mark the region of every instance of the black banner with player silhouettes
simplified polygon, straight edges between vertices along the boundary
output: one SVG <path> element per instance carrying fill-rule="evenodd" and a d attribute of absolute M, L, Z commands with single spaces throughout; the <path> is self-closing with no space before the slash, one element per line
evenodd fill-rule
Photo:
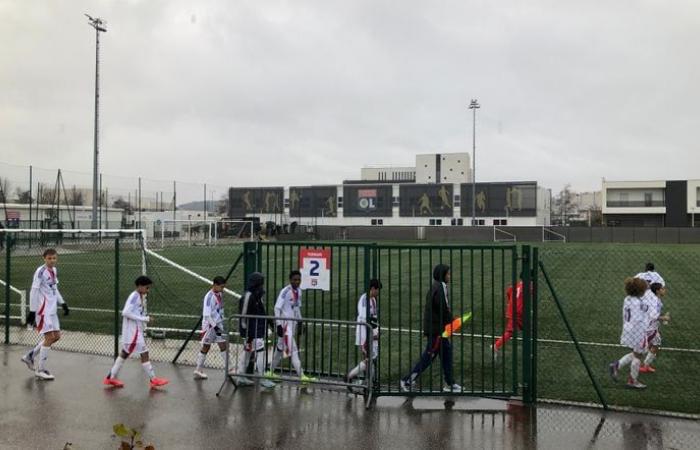
<path fill-rule="evenodd" d="M 504 183 L 476 183 L 476 217 L 531 217 L 537 215 L 537 184 L 533 182 L 508 182 Z M 472 183 L 465 183 L 460 185 L 461 191 L 461 216 L 466 217 L 472 216 Z"/>
<path fill-rule="evenodd" d="M 261 188 L 229 188 L 229 206 L 228 211 L 229 217 L 241 217 L 250 214 L 281 214 L 284 210 L 284 202 L 283 204 L 284 190 L 282 187 L 265 187 Z"/>
<path fill-rule="evenodd" d="M 402 217 L 452 217 L 454 209 L 453 192 L 453 184 L 402 184 L 400 187 L 400 202 L 399 215 Z"/>

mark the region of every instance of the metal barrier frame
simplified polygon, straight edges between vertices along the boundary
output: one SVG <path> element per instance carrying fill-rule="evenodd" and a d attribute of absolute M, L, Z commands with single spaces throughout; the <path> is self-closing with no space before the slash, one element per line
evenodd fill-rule
<path fill-rule="evenodd" d="M 355 271 L 353 282 L 365 283 L 363 289 L 367 286 L 369 279 L 375 277 L 382 279 L 383 273 L 392 273 L 392 264 L 391 257 L 385 259 L 384 254 L 388 251 L 415 250 L 418 254 L 413 256 L 413 263 L 420 265 L 437 255 L 451 258 L 452 253 L 459 258 L 466 258 L 464 266 L 459 262 L 453 267 L 453 271 L 464 271 L 464 280 L 471 280 L 479 285 L 492 284 L 492 282 L 484 278 L 483 269 L 481 275 L 472 272 L 478 256 L 492 260 L 498 251 L 504 253 L 495 257 L 499 260 L 503 258 L 504 267 L 498 273 L 505 283 L 514 286 L 518 281 L 521 263 L 529 265 L 530 258 L 523 255 L 530 254 L 530 248 L 524 245 L 520 254 L 516 245 L 448 245 L 414 244 L 404 245 L 400 244 L 329 242 L 305 242 L 294 241 L 292 242 L 253 242 L 244 244 L 244 262 L 245 280 L 252 271 L 264 272 L 267 283 L 273 273 L 279 272 L 272 262 L 282 255 L 284 260 L 297 257 L 292 255 L 298 248 L 329 248 L 335 252 L 335 249 L 356 249 L 355 262 Z M 471 389 L 453 392 L 436 391 L 432 389 L 423 391 L 402 392 L 398 389 L 394 390 L 391 384 L 383 387 L 377 378 L 372 393 L 375 398 L 381 396 L 438 396 L 443 397 L 466 396 L 508 397 L 517 396 L 522 392 L 524 400 L 535 399 L 530 395 L 525 395 L 529 386 L 537 383 L 532 380 L 533 373 L 531 369 L 532 353 L 536 348 L 531 341 L 536 334 L 536 319 L 531 316 L 535 298 L 529 298 L 525 301 L 530 304 L 527 309 L 529 324 L 524 326 L 522 330 L 515 329 L 510 344 L 510 350 L 502 354 L 504 364 L 507 357 L 510 366 L 507 370 L 494 366 L 494 374 L 499 373 L 504 377 L 499 383 L 503 387 L 499 389 L 489 389 L 472 385 Z M 483 307 L 494 308 L 490 304 L 491 298 L 483 298 L 483 293 L 474 299 L 474 293 L 467 297 L 465 292 L 460 292 L 460 298 L 465 299 L 464 304 L 459 304 L 462 308 L 481 303 Z M 415 295 L 423 296 L 425 284 L 421 281 L 417 281 L 418 285 L 414 286 L 409 296 Z M 473 339 L 481 339 L 482 346 L 491 338 L 485 334 L 480 334 L 472 332 L 464 333 Z M 381 374 L 383 364 L 381 360 L 382 346 L 380 341 L 379 356 L 375 369 L 375 379 Z M 382 327 L 382 316 L 388 315 L 388 323 L 392 323 L 390 308 L 383 313 L 380 312 L 380 329 L 392 330 L 391 325 Z M 341 278 L 331 282 L 333 290 L 337 288 L 337 283 L 350 283 L 345 278 L 350 275 L 341 272 Z M 492 329 L 505 327 L 505 319 L 493 317 Z M 409 256 L 409 261 L 394 261 L 395 270 L 408 262 L 410 270 L 411 261 Z M 482 366 L 493 356 L 484 354 L 481 359 Z M 460 349 L 454 348 L 454 352 L 460 352 L 470 352 L 466 346 Z M 327 293 L 331 300 L 338 298 L 338 293 Z M 516 302 L 512 302 L 512 316 L 516 316 Z M 410 330 L 420 334 L 423 330 L 422 326 Z M 467 369 L 462 367 L 463 372 L 460 379 L 464 379 Z M 471 269 L 466 269 L 467 262 L 471 258 Z M 456 333 L 449 339 L 459 336 L 465 336 L 461 333 Z M 338 264 L 343 263 L 345 258 L 338 258 Z M 403 275 L 404 279 L 408 278 L 410 283 L 411 275 Z M 495 252 L 489 258 L 485 252 Z M 500 294 L 496 294 L 495 300 L 499 302 Z M 387 282 L 383 279 L 384 287 L 387 288 Z M 416 356 L 412 351 L 409 359 Z M 455 366 L 456 376 L 460 369 Z M 497 336 L 492 331 L 493 339 Z M 414 313 L 420 315 L 422 310 Z M 402 276 L 399 268 L 399 279 Z M 401 327 L 401 331 L 409 330 Z M 456 296 L 451 301 L 455 302 Z M 392 340 L 391 335 L 387 339 Z"/>
<path fill-rule="evenodd" d="M 372 326 L 365 322 L 358 322 L 328 319 L 298 318 L 293 318 L 273 316 L 250 315 L 234 314 L 228 319 L 225 331 L 229 339 L 227 343 L 227 349 L 224 368 L 224 379 L 216 395 L 218 398 L 228 382 L 234 384 L 234 392 L 239 388 L 234 377 L 241 376 L 249 378 L 263 379 L 267 376 L 254 373 L 237 374 L 232 372 L 230 360 L 231 347 L 235 344 L 234 339 L 239 336 L 238 331 L 234 332 L 232 324 L 242 319 L 263 319 L 269 322 L 278 320 L 314 324 L 351 327 L 362 326 L 366 328 L 367 336 L 372 336 Z M 318 379 L 307 384 L 345 387 L 352 388 L 360 388 L 364 389 L 363 395 L 366 408 L 370 407 L 374 394 L 374 365 L 370 359 L 367 365 L 366 386 L 328 379 Z M 300 382 L 298 377 L 280 375 L 277 380 L 293 382 Z M 304 372 L 318 375 L 319 373 L 313 369 Z M 268 363 L 267 352 L 268 346 L 266 342 L 266 367 Z M 276 346 L 276 334 L 274 337 Z"/>

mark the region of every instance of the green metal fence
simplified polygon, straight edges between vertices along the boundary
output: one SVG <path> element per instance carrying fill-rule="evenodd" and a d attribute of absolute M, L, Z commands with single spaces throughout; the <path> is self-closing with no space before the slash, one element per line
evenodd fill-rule
<path fill-rule="evenodd" d="M 72 309 L 69 316 L 60 316 L 63 337 L 55 348 L 111 357 L 119 346 L 120 312 L 137 276 L 144 272 L 155 281 L 148 300 L 148 311 L 155 319 L 147 331 L 152 359 L 193 364 L 197 355 L 202 298 L 209 288 L 208 278 L 230 275 L 228 288 L 242 294 L 245 276 L 259 270 L 266 276 L 266 307 L 271 316 L 278 292 L 287 284 L 289 271 L 299 268 L 299 252 L 305 248 L 330 250 L 331 264 L 330 290 L 305 290 L 302 309 L 303 317 L 329 321 L 357 322 L 357 303 L 372 278 L 380 279 L 383 285 L 378 297 L 379 349 L 374 369 L 373 392 L 378 395 L 427 395 L 522 396 L 523 401 L 552 400 L 700 415 L 700 400 L 690 387 L 700 366 L 700 352 L 695 339 L 700 310 L 695 303 L 700 268 L 700 246 L 558 244 L 530 246 L 417 245 L 335 242 L 252 242 L 222 246 L 165 247 L 149 252 L 143 240 L 121 233 L 41 233 L 34 229 L 26 234 L 5 232 L 0 250 L 1 335 L 3 342 L 28 346 L 38 343 L 38 333 L 24 324 L 33 272 L 42 264 L 41 252 L 49 246 L 59 250 L 59 288 Z M 670 322 L 661 326 L 663 345 L 655 362 L 656 372 L 639 375 L 647 390 L 626 390 L 624 380 L 615 383 L 607 373 L 608 364 L 622 357 L 627 350 L 619 344 L 624 278 L 642 271 L 646 262 L 654 262 L 668 285 L 663 310 L 673 313 Z M 450 264 L 453 277 L 449 285 L 450 306 L 455 317 L 471 311 L 472 319 L 451 337 L 455 382 L 463 388 L 457 392 L 441 392 L 446 380 L 437 358 L 405 393 L 399 380 L 407 376 L 426 346 L 422 319 L 433 268 L 438 263 Z M 340 380 L 364 358 L 355 341 L 355 330 L 346 325 L 311 323 L 299 341 L 304 371 L 329 380 Z M 491 347 L 508 326 L 507 315 L 516 316 L 513 304 L 509 312 L 505 291 L 523 278 L 523 322 L 496 358 Z M 226 316 L 239 312 L 237 296 L 225 294 Z M 212 367 L 221 364 L 217 358 L 208 358 Z M 231 270 L 240 258 L 241 269 Z"/>
<path fill-rule="evenodd" d="M 375 395 L 405 395 L 399 381 L 408 374 L 426 346 L 423 323 L 426 293 L 431 288 L 433 267 L 440 263 L 451 266 L 452 279 L 448 286 L 451 310 L 455 317 L 472 312 L 472 320 L 449 338 L 453 351 L 453 370 L 455 381 L 463 389 L 451 392 L 443 392 L 444 377 L 437 359 L 416 381 L 408 395 L 468 395 L 509 396 L 527 393 L 527 400 L 534 400 L 528 389 L 531 384 L 532 321 L 528 320 L 496 358 L 492 350 L 493 343 L 506 327 L 506 288 L 516 285 L 521 270 L 529 278 L 530 248 L 523 248 L 528 258 L 522 258 L 515 246 L 431 246 L 319 242 L 257 242 L 245 244 L 244 255 L 245 276 L 256 270 L 266 275 L 266 305 L 268 314 L 272 314 L 277 294 L 287 283 L 288 271 L 299 268 L 299 254 L 302 249 L 329 249 L 331 254 L 330 290 L 305 290 L 302 304 L 303 317 L 352 321 L 356 320 L 358 299 L 366 291 L 370 278 L 378 278 L 384 285 L 378 297 L 379 353 L 375 365 Z M 311 325 L 300 341 L 303 365 L 308 372 L 321 376 L 342 377 L 363 358 L 350 333 L 337 333 L 337 339 Z M 532 304 L 529 289 L 524 300 L 530 317 Z M 529 352 L 524 360 L 523 352 Z M 527 388 L 521 393 L 520 386 Z"/>

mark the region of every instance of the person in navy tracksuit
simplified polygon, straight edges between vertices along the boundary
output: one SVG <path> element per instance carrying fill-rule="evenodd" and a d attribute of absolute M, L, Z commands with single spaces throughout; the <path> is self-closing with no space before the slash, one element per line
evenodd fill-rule
<path fill-rule="evenodd" d="M 433 283 L 426 296 L 426 302 L 424 312 L 424 322 L 423 331 L 427 341 L 425 350 L 409 375 L 399 380 L 402 391 L 409 392 L 420 374 L 430 366 L 435 358 L 439 356 L 442 366 L 445 384 L 444 392 L 458 392 L 462 390 L 461 386 L 455 383 L 452 366 L 453 362 L 452 345 L 449 338 L 443 338 L 442 333 L 445 326 L 454 320 L 450 306 L 448 285 L 451 278 L 450 267 L 444 264 L 437 264 L 433 271 Z"/>
<path fill-rule="evenodd" d="M 239 360 L 238 375 L 236 382 L 240 385 L 252 385 L 253 381 L 244 376 L 251 358 L 255 354 L 255 373 L 262 377 L 264 373 L 266 354 L 265 340 L 268 326 L 273 326 L 267 319 L 263 318 L 241 317 L 239 324 L 240 336 L 244 339 L 243 351 Z M 267 316 L 264 301 L 264 275 L 259 272 L 254 272 L 248 277 L 247 288 L 239 303 L 239 314 L 246 316 Z M 264 387 L 274 387 L 274 383 L 266 379 L 261 379 L 260 384 Z"/>

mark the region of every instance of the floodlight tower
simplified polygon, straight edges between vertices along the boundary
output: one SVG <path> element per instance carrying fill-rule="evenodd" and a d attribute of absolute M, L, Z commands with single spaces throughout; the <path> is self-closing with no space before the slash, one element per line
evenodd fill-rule
<path fill-rule="evenodd" d="M 100 32 L 106 32 L 106 21 L 100 18 L 94 18 L 87 14 L 84 15 L 88 18 L 88 24 L 96 30 L 96 54 L 95 77 L 95 106 L 94 129 L 94 150 L 93 173 L 92 213 L 92 217 L 91 228 L 96 229 L 98 225 L 97 217 L 98 215 L 98 190 L 99 156 L 99 53 L 99 46 Z"/>
<path fill-rule="evenodd" d="M 472 161 L 473 165 L 472 178 L 472 226 L 475 226 L 477 224 L 476 219 L 476 155 L 475 134 L 476 112 L 480 107 L 476 99 L 472 99 L 470 103 L 469 107 L 473 112 L 473 146 Z"/>

